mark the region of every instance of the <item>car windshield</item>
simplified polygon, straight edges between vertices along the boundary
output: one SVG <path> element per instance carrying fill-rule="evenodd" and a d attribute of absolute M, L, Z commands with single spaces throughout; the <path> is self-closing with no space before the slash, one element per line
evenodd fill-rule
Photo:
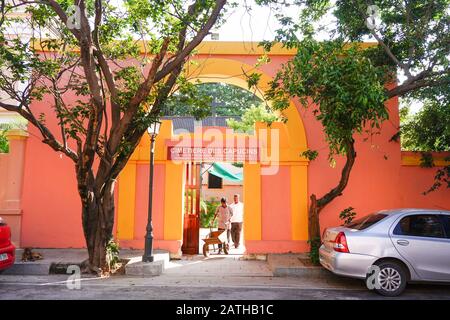
<path fill-rule="evenodd" d="M 387 216 L 386 214 L 376 213 L 363 217 L 358 219 L 357 219 L 346 225 L 345 226 L 345 227 L 358 230 L 362 230 L 367 228 L 371 226 L 380 221 Z"/>

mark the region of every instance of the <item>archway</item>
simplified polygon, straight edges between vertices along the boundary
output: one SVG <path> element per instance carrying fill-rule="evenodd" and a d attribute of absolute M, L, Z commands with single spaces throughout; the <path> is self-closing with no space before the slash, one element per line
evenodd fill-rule
<path fill-rule="evenodd" d="M 291 102 L 290 107 L 283 111 L 283 115 L 288 119 L 287 123 L 275 122 L 270 126 L 257 122 L 254 135 L 247 135 L 244 139 L 256 141 L 261 155 L 258 162 L 244 162 L 244 196 L 246 200 L 244 212 L 244 225 L 247 253 L 294 252 L 304 251 L 307 246 L 307 159 L 301 157 L 301 153 L 307 149 L 307 142 L 304 127 L 295 105 Z M 183 202 L 185 174 L 183 164 L 172 161 L 168 156 L 168 148 L 181 140 L 192 141 L 196 140 L 195 134 L 190 133 L 174 135 L 171 121 L 164 121 L 155 145 L 155 191 L 153 196 L 154 206 L 155 248 L 166 249 L 176 256 L 180 254 L 183 236 Z M 141 247 L 143 242 L 143 233 L 137 230 L 145 228 L 143 210 L 146 204 L 145 179 L 149 176 L 144 173 L 148 170 L 149 152 L 149 138 L 144 136 L 141 143 L 134 153 L 119 179 L 117 237 L 123 246 Z M 196 62 L 196 67 L 189 67 L 188 74 L 190 81 L 210 82 L 222 82 L 248 89 L 244 73 L 250 74 L 255 67 L 233 59 L 200 57 Z M 271 138 L 276 131 L 278 152 L 277 164 L 279 168 L 275 174 L 265 175 L 264 171 L 269 167 L 273 142 Z M 267 73 L 262 73 L 256 94 L 262 97 L 272 79 Z M 242 138 L 242 134 L 226 132 L 224 136 L 226 140 Z M 212 141 L 201 136 L 201 143 L 206 145 Z"/>

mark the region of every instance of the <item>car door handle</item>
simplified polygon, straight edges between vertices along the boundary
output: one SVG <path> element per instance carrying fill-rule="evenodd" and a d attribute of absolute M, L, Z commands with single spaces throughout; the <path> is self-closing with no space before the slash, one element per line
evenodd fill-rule
<path fill-rule="evenodd" d="M 397 244 L 404 246 L 405 246 L 409 245 L 409 241 L 405 240 L 397 240 Z"/>

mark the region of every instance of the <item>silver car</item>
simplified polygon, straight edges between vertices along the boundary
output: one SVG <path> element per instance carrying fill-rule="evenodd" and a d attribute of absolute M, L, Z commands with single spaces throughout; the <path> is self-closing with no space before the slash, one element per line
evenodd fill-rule
<path fill-rule="evenodd" d="M 408 282 L 450 282 L 450 211 L 419 209 L 399 209 L 393 210 L 380 211 L 360 219 L 355 220 L 344 226 L 329 228 L 325 230 L 322 239 L 323 243 L 319 250 L 320 262 L 325 268 L 338 275 L 356 278 L 365 279 L 368 287 L 385 296 L 396 296 L 402 293 Z"/>

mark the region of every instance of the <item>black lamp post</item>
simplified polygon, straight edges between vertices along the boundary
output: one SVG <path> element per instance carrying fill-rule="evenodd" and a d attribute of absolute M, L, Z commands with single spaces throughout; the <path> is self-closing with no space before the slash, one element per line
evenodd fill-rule
<path fill-rule="evenodd" d="M 145 242 L 145 250 L 142 259 L 143 262 L 153 262 L 154 259 L 153 254 L 153 236 L 152 213 L 152 204 L 153 186 L 154 152 L 154 144 L 156 137 L 160 130 L 161 122 L 156 121 L 150 125 L 147 131 L 150 137 L 150 166 L 149 189 L 148 216 L 146 231 Z"/>

